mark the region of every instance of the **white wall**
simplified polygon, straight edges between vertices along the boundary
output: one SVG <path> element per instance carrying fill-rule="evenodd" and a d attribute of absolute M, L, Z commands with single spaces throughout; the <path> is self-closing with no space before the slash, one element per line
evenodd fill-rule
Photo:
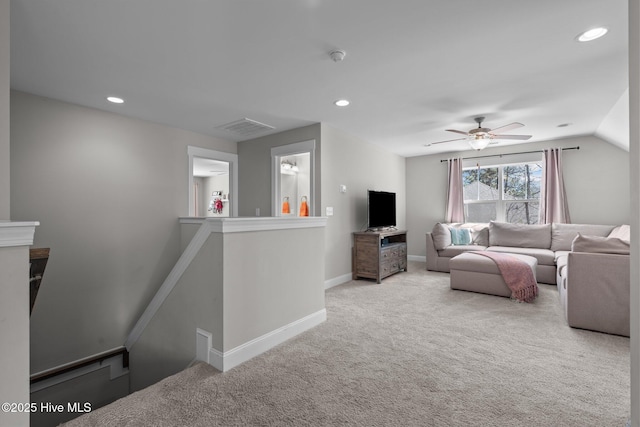
<path fill-rule="evenodd" d="M 179 217 L 188 215 L 188 145 L 235 153 L 235 143 L 97 110 L 18 92 L 11 92 L 11 216 L 23 220 L 40 220 L 34 246 L 52 248 L 47 269 L 31 318 L 31 371 L 36 372 L 122 345 L 134 324 L 180 255 Z"/>
<path fill-rule="evenodd" d="M 407 198 L 405 188 L 405 158 L 385 151 L 376 146 L 344 132 L 322 124 L 322 215 L 327 207 L 333 207 L 334 215 L 328 218 L 326 233 L 326 263 L 325 280 L 330 281 L 340 278 L 347 278 L 352 272 L 351 257 L 351 249 L 353 245 L 352 232 L 365 230 L 367 226 L 367 189 L 396 192 L 396 204 L 397 228 L 403 229 L 407 228 L 406 215 Z M 347 193 L 339 193 L 340 185 L 346 185 Z"/>
<path fill-rule="evenodd" d="M 510 146 L 484 150 L 480 153 L 473 151 L 459 153 L 407 158 L 407 205 L 408 255 L 425 256 L 426 252 L 424 235 L 433 228 L 434 224 L 443 220 L 445 213 L 447 178 L 446 164 L 439 160 L 451 157 L 471 157 L 475 156 L 538 150 L 550 147 L 568 147 L 579 146 L 580 150 L 564 151 L 563 158 L 565 186 L 567 191 L 572 222 L 577 223 L 612 224 L 629 224 L 630 219 L 629 182 L 629 153 L 595 137 L 581 137 L 527 144 L 523 147 Z M 508 157 L 504 157 L 504 162 L 508 161 Z"/>

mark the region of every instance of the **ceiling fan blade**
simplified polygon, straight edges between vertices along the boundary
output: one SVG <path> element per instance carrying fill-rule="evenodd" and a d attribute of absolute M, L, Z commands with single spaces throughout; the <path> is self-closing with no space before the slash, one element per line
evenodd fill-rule
<path fill-rule="evenodd" d="M 465 135 L 468 135 L 468 132 L 461 131 L 457 130 L 450 129 L 446 129 L 446 131 L 457 133 Z"/>
<path fill-rule="evenodd" d="M 490 133 L 494 134 L 498 134 L 504 132 L 524 126 L 523 124 L 518 122 L 515 122 L 510 124 L 499 127 L 495 129 L 492 129 Z"/>
<path fill-rule="evenodd" d="M 497 135 L 496 134 L 495 139 L 502 140 L 510 139 L 511 140 L 526 140 L 530 139 L 533 135 Z"/>
<path fill-rule="evenodd" d="M 458 141 L 466 140 L 466 138 L 460 138 L 456 139 L 448 140 L 436 142 L 426 144 L 426 146 L 428 146 L 445 143 L 451 142 Z"/>

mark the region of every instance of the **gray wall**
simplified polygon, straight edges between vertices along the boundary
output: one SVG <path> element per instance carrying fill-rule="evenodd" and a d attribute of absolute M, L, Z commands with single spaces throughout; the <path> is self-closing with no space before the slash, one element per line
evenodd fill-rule
<path fill-rule="evenodd" d="M 409 255 L 425 256 L 426 252 L 424 234 L 432 229 L 434 224 L 443 220 L 445 213 L 447 178 L 446 164 L 439 161 L 451 157 L 464 157 L 538 150 L 551 147 L 567 147 L 580 146 L 580 150 L 564 151 L 563 158 L 565 186 L 567 191 L 572 222 L 577 223 L 612 224 L 629 224 L 630 219 L 629 182 L 629 153 L 596 137 L 587 136 L 528 144 L 524 147 L 509 146 L 500 148 L 486 149 L 479 153 L 472 151 L 459 153 L 407 158 L 407 195 L 408 251 Z M 504 157 L 502 162 L 510 161 L 508 157 Z"/>
<path fill-rule="evenodd" d="M 260 208 L 260 216 L 271 216 L 272 203 L 271 196 L 271 148 L 284 145 L 311 140 L 316 140 L 316 200 L 315 217 L 320 214 L 319 207 L 321 202 L 320 197 L 320 167 L 321 143 L 320 124 L 312 125 L 238 143 L 239 183 L 239 216 L 255 216 L 256 208 Z"/>
<path fill-rule="evenodd" d="M 224 282 L 223 257 L 223 235 L 219 233 L 212 233 L 158 311 L 149 323 L 136 343 L 132 346 L 130 354 L 130 364 L 131 390 L 136 391 L 184 369 L 195 359 L 196 343 L 196 328 L 201 328 L 212 334 L 214 348 L 222 349 L 223 337 L 223 288 Z"/>
<path fill-rule="evenodd" d="M 10 0 L 0 0 L 0 220 L 6 220 L 10 219 Z"/>
<path fill-rule="evenodd" d="M 330 280 L 350 275 L 352 271 L 351 259 L 352 233 L 356 231 L 363 231 L 367 226 L 367 189 L 396 192 L 397 228 L 406 229 L 406 224 L 405 158 L 392 154 L 347 133 L 323 124 L 322 131 L 322 215 L 327 207 L 333 207 L 334 215 L 328 218 L 326 233 L 326 257 L 325 280 Z M 340 193 L 339 185 L 346 185 L 347 193 Z"/>
<path fill-rule="evenodd" d="M 317 124 L 265 137 L 238 143 L 240 178 L 240 216 L 254 216 L 256 207 L 260 208 L 262 216 L 269 216 L 271 212 L 271 176 L 270 149 L 274 147 L 314 139 L 316 143 L 316 193 L 315 216 L 324 216 L 328 207 L 334 207 L 334 216 L 328 218 L 325 237 L 326 250 L 325 281 L 345 279 L 352 273 L 351 260 L 352 232 L 366 229 L 367 213 L 367 189 L 397 192 L 397 214 L 398 228 L 406 228 L 405 214 L 405 158 L 392 154 L 347 133 L 323 124 Z M 347 185 L 347 193 L 339 193 L 339 185 Z"/>
<path fill-rule="evenodd" d="M 36 372 L 122 345 L 134 324 L 181 254 L 178 218 L 188 214 L 188 192 L 189 186 L 187 144 L 234 153 L 237 144 L 193 133 L 97 110 L 18 92 L 11 92 L 11 216 L 25 220 L 40 220 L 33 246 L 51 248 L 49 263 L 31 318 L 31 371 Z"/>
<path fill-rule="evenodd" d="M 29 363 L 29 348 L 28 287 L 25 279 L 28 275 L 28 247 L 0 247 L 0 278 L 0 337 L 3 349 L 0 353 L 0 402 L 29 402 L 29 385 L 28 381 Z M 10 220 L 10 10 L 10 0 L 0 0 L 0 220 Z M 29 426 L 29 413 L 6 413 L 0 412 L 0 425 Z"/>
<path fill-rule="evenodd" d="M 131 390 L 138 390 L 185 368 L 196 356 L 196 328 L 200 328 L 212 334 L 212 347 L 221 353 L 228 352 L 320 311 L 324 309 L 324 229 L 321 227 L 223 233 L 212 233 L 135 344 L 131 347 Z M 183 225 L 186 239 L 193 234 L 195 225 Z M 263 343 L 270 343 L 268 338 Z"/>
<path fill-rule="evenodd" d="M 300 320 L 325 308 L 324 279 L 324 231 L 322 227 L 306 228 L 251 232 L 231 233 L 225 235 L 224 248 L 225 252 L 224 269 L 225 278 L 224 291 L 224 330 L 223 351 L 227 352 L 260 337 Z"/>

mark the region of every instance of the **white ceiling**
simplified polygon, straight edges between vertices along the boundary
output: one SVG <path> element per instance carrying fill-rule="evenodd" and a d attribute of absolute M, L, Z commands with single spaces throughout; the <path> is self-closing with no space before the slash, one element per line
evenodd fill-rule
<path fill-rule="evenodd" d="M 11 0 L 11 85 L 14 89 L 157 122 L 229 140 L 245 140 L 216 127 L 245 117 L 276 127 L 257 136 L 322 122 L 407 157 L 469 148 L 464 141 L 425 147 L 426 143 L 455 138 L 447 129 L 473 129 L 475 116 L 486 116 L 485 127 L 493 128 L 517 121 L 526 126 L 508 133 L 534 135 L 530 142 L 595 133 L 628 88 L 627 49 L 627 1 L 618 0 L 295 0 L 135 0 L 65 0 L 45 1 Z M 579 32 L 600 25 L 609 27 L 609 35 L 587 44 L 574 41 Z M 327 53 L 336 48 L 348 52 L 343 62 L 333 62 Z M 126 104 L 114 105 L 106 102 L 106 95 L 123 96 Z M 339 109 L 332 102 L 342 97 L 351 100 L 351 106 Z"/>
<path fill-rule="evenodd" d="M 193 171 L 192 175 L 195 177 L 209 177 L 225 175 L 229 175 L 229 163 L 227 162 L 206 158 L 194 157 L 193 162 Z"/>

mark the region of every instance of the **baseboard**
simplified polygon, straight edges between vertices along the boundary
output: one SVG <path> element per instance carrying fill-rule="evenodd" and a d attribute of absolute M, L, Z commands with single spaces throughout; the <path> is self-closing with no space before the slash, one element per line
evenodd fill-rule
<path fill-rule="evenodd" d="M 209 353 L 209 364 L 221 371 L 225 372 L 261 354 L 293 337 L 314 327 L 326 321 L 326 308 L 277 329 L 223 353 L 214 348 L 210 348 Z"/>
<path fill-rule="evenodd" d="M 340 285 L 348 282 L 352 280 L 352 273 L 348 273 L 328 280 L 325 280 L 324 285 L 325 283 L 325 290 L 332 288 L 332 287 Z"/>
<path fill-rule="evenodd" d="M 407 256 L 408 261 L 426 262 L 426 256 L 410 255 Z"/>

